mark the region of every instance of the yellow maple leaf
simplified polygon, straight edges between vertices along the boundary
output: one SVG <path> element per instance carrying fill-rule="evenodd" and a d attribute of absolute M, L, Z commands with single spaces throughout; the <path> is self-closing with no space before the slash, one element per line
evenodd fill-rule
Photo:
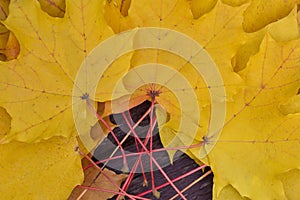
<path fill-rule="evenodd" d="M 295 4 L 295 0 L 284 0 L 286 1 L 278 0 L 269 1 L 267 0 L 253 0 L 247 9 L 244 14 L 244 21 L 243 25 L 246 32 L 253 32 L 258 30 L 262 28 L 268 24 L 276 21 L 284 17 L 294 8 Z"/>
<path fill-rule="evenodd" d="M 116 33 L 136 27 L 162 27 L 179 31 L 190 36 L 202 45 L 214 60 L 221 73 L 226 91 L 227 113 L 224 128 L 221 134 L 220 141 L 205 161 L 210 163 L 215 173 L 215 197 L 217 198 L 221 191 L 231 190 L 232 186 L 237 189 L 237 194 L 255 199 L 266 198 L 286 198 L 277 175 L 290 169 L 299 167 L 298 158 L 296 153 L 299 149 L 297 136 L 294 132 L 299 129 L 297 125 L 299 108 L 297 92 L 299 87 L 299 71 L 297 67 L 297 41 L 286 43 L 276 43 L 271 36 L 278 41 L 288 41 L 299 37 L 296 18 L 296 9 L 287 17 L 277 23 L 271 24 L 267 28 L 253 34 L 247 34 L 243 32 L 242 23 L 246 28 L 249 18 L 252 24 L 263 18 L 263 14 L 256 18 L 252 6 L 260 1 L 253 1 L 249 8 L 247 4 L 240 7 L 232 7 L 218 2 L 210 12 L 205 10 L 196 21 L 190 12 L 189 4 L 185 1 L 166 1 L 157 4 L 147 1 L 132 2 L 128 15 L 124 17 L 116 11 L 119 4 L 115 1 L 110 1 L 106 7 L 106 18 L 110 25 Z M 191 120 L 190 126 L 184 126 L 186 132 L 179 131 L 178 125 L 183 118 L 178 101 L 183 100 L 171 95 L 165 87 L 158 87 L 160 92 L 155 99 L 164 109 L 170 115 L 170 119 L 159 127 L 163 144 L 167 147 L 173 147 L 190 144 L 199 144 L 209 124 L 210 109 L 209 96 L 199 89 L 208 88 L 203 81 L 190 67 L 189 61 L 185 63 L 179 58 L 160 50 L 139 50 L 134 52 L 131 61 L 131 69 L 138 75 L 128 74 L 122 80 L 125 87 L 119 90 L 128 95 L 134 91 L 132 85 L 143 85 L 137 81 L 139 75 L 144 82 L 149 84 L 148 78 L 153 72 L 145 70 L 139 71 L 138 65 L 149 63 L 159 63 L 167 65 L 174 69 L 189 81 L 190 86 L 197 95 L 198 105 L 201 109 L 202 120 L 197 134 L 190 139 L 189 131 L 193 123 L 193 114 L 187 112 Z M 287 2 L 287 6 L 278 5 L 277 10 L 268 12 L 267 20 L 258 22 L 254 31 L 262 28 L 274 21 L 288 15 L 295 6 L 294 2 Z M 204 139 L 205 147 L 200 151 L 194 148 L 186 151 L 194 159 L 201 158 L 207 154 L 206 150 L 211 150 L 217 138 L 212 134 Z M 260 86 L 253 84 L 259 81 L 261 77 L 271 78 L 273 74 L 279 79 L 271 83 L 277 86 L 273 88 L 268 84 L 264 85 L 263 92 L 258 92 Z M 151 100 L 151 96 L 147 92 L 153 86 L 149 85 L 135 91 L 132 97 L 146 96 L 135 104 L 145 99 Z M 274 73 L 281 63 L 286 65 L 290 60 L 295 69 L 278 70 L 284 73 Z M 113 90 L 106 90 L 97 92 L 97 96 L 101 101 L 110 100 L 104 93 L 112 94 Z M 161 76 L 167 79 L 170 72 L 164 72 L 163 68 L 158 68 Z M 257 169 L 266 162 L 270 162 L 262 171 Z M 292 53 L 292 60 L 287 53 L 279 54 L 280 50 Z M 268 2 L 261 2 L 262 8 L 267 9 Z M 259 102 L 259 96 L 261 101 L 257 107 L 249 105 L 255 102 Z M 245 180 L 246 175 L 251 181 L 251 188 Z M 289 31 L 281 32 L 284 27 L 290 27 Z M 291 133 L 286 137 L 287 141 L 283 141 L 283 135 Z M 286 86 L 289 93 L 285 93 L 282 89 Z M 240 60 L 232 60 L 233 54 L 238 52 L 234 58 Z M 236 65 L 234 70 L 231 66 L 231 62 Z M 117 84 L 120 77 L 116 80 L 110 79 Z M 186 87 L 176 88 L 181 91 Z M 268 51 L 269 57 L 264 57 Z M 157 80 L 156 85 L 162 85 Z M 245 149 L 245 143 L 250 147 Z M 243 50 L 250 46 L 250 50 Z M 251 63 L 247 65 L 249 58 Z M 265 89 L 269 86 L 273 89 Z M 232 165 L 238 167 L 233 169 Z M 275 104 L 274 99 L 278 99 Z M 271 111 L 269 106 L 273 106 Z M 286 154 L 290 154 L 288 159 Z M 275 162 L 281 163 L 279 166 Z M 247 156 L 248 160 L 243 158 Z M 278 96 L 282 96 L 281 100 Z M 158 117 L 162 116 L 158 113 Z"/>
<path fill-rule="evenodd" d="M 225 185 L 230 184 L 239 191 L 241 195 L 256 199 L 261 198 L 282 199 L 286 198 L 280 181 L 277 176 L 281 173 L 294 168 L 298 168 L 300 164 L 298 155 L 299 149 L 299 122 L 300 118 L 299 113 L 295 113 L 293 109 L 288 110 L 292 113 L 282 113 L 280 107 L 283 104 L 296 96 L 299 88 L 299 79 L 300 75 L 297 62 L 297 58 L 299 54 L 299 40 L 293 41 L 286 43 L 276 43 L 268 34 L 262 42 L 259 53 L 251 58 L 247 67 L 241 74 L 245 81 L 245 88 L 242 93 L 236 95 L 233 105 L 228 104 L 228 117 L 223 129 L 220 139 L 215 147 L 209 155 L 212 167 L 215 171 L 216 189 L 216 195 Z M 243 183 L 247 180 L 247 185 Z"/>
<path fill-rule="evenodd" d="M 76 141 L 73 137 L 69 139 L 61 137 L 54 137 L 46 141 L 42 141 L 38 143 L 26 143 L 14 141 L 9 143 L 0 145 L 0 166 L 1 179 L 0 190 L 2 199 L 66 199 L 76 184 L 81 184 L 83 175 L 80 163 L 80 158 L 74 148 L 76 145 Z"/>
<path fill-rule="evenodd" d="M 82 167 L 77 163 L 80 163 L 80 158 L 74 148 L 76 145 L 76 140 L 73 135 L 73 138 L 54 137 L 48 140 L 44 140 L 38 143 L 26 143 L 14 141 L 9 143 L 0 145 L 0 165 L 1 181 L 0 188 L 1 198 L 6 199 L 36 199 L 47 198 L 58 199 L 67 198 L 70 192 L 74 186 L 82 181 Z M 2 137 L 9 132 L 11 121 L 11 117 L 4 108 L 0 107 L 0 136 Z"/>
<path fill-rule="evenodd" d="M 74 186 L 81 183 L 83 177 L 79 155 L 75 150 L 77 143 L 75 135 L 76 131 L 74 124 L 72 112 L 72 91 L 75 77 L 80 64 L 90 51 L 101 41 L 113 33 L 103 20 L 103 1 L 55 1 L 59 3 L 65 3 L 67 10 L 63 13 L 57 13 L 55 9 L 48 8 L 43 1 L 22 1 L 11 1 L 9 7 L 9 14 L 2 19 L 3 30 L 10 31 L 15 37 L 4 38 L 3 45 L 5 49 L 5 60 L 11 61 L 0 62 L 0 96 L 1 132 L 0 136 L 1 160 L 1 179 L 2 183 L 0 188 L 2 197 L 6 199 L 19 198 L 31 199 L 40 198 L 66 199 Z M 16 44 L 20 45 L 20 52 L 13 51 Z M 64 18 L 51 17 L 58 15 L 62 17 L 64 13 Z M 7 6 L 9 1 L 5 1 Z M 46 10 L 49 14 L 42 10 Z"/>
<path fill-rule="evenodd" d="M 18 58 L 9 62 L 2 62 L 0 68 L 0 73 L 6 75 L 1 77 L 1 95 L 0 93 L 1 104 L 7 111 L 13 119 L 10 131 L 6 137 L 2 139 L 2 142 L 7 142 L 13 139 L 26 142 L 36 141 L 49 138 L 53 136 L 69 136 L 74 133 L 74 123 L 72 119 L 72 91 L 75 77 L 78 69 L 85 56 L 91 51 L 95 45 L 112 33 L 111 32 L 104 21 L 101 15 L 103 6 L 102 2 L 95 1 L 83 2 L 66 1 L 67 10 L 64 18 L 55 18 L 42 11 L 38 2 L 15 1 L 10 4 L 10 13 L 7 19 L 3 22 L 16 36 L 20 43 L 21 51 Z"/>
<path fill-rule="evenodd" d="M 190 4 L 186 1 L 165 1 L 162 5 L 160 3 L 154 4 L 147 1 L 141 1 L 137 2 L 132 2 L 128 17 L 112 17 L 117 20 L 110 21 L 113 28 L 116 32 L 127 30 L 136 27 L 150 27 L 154 26 L 167 28 L 184 33 L 199 42 L 210 55 L 218 66 L 222 66 L 220 69 L 225 86 L 238 85 L 242 81 L 237 75 L 233 73 L 230 65 L 232 54 L 236 51 L 239 44 L 241 44 L 245 36 L 242 27 L 242 14 L 245 7 L 231 7 L 219 2 L 212 11 L 202 18 L 195 20 L 190 10 Z M 161 52 L 145 50 L 140 50 L 135 52 L 131 60 L 131 69 L 139 65 L 150 62 L 154 63 L 158 62 L 167 66 L 170 66 L 188 80 L 190 86 L 182 85 L 182 88 L 177 88 L 177 90 L 185 88 L 193 88 L 199 101 L 200 108 L 208 104 L 210 99 L 205 81 L 201 76 L 197 76 L 197 71 L 193 70 L 192 66 L 184 60 L 180 58 L 162 51 Z M 179 103 L 174 96 L 169 92 L 161 92 L 157 100 L 170 114 L 170 121 L 160 130 L 162 135 L 169 135 L 162 138 L 164 144 L 169 144 L 171 139 L 179 140 L 171 145 L 176 146 L 183 142 L 188 136 L 182 132 L 182 135 L 178 134 L 178 126 L 181 116 Z M 102 101 L 109 100 L 102 90 L 102 93 L 100 85 L 97 95 L 98 100 Z M 208 120 L 201 124 L 202 132 L 195 138 L 199 141 L 204 135 L 204 129 L 207 128 Z M 112 2 L 106 6 L 106 13 L 114 14 L 116 8 Z M 190 120 L 195 113 L 192 103 L 185 114 Z M 226 93 L 226 98 L 231 99 L 233 95 L 237 92 L 233 87 Z M 162 78 L 169 79 L 172 73 L 165 71 L 164 74 L 160 74 Z M 124 78 L 125 84 L 130 85 L 130 80 L 138 80 L 128 76 Z M 160 5 L 165 9 L 160 17 L 158 12 Z M 190 124 L 191 129 L 199 128 L 196 122 Z M 212 20 L 215 24 L 213 28 L 208 28 Z M 143 90 L 135 96 L 145 95 L 145 91 Z M 142 16 L 147 20 L 141 20 L 140 16 L 144 15 L 146 12 L 148 16 Z M 105 93 L 113 93 L 112 88 L 110 91 L 105 89 Z M 206 63 L 210 66 L 209 58 L 208 57 Z M 184 96 L 189 91 L 182 91 Z M 118 78 L 109 80 L 116 82 Z M 228 38 L 225 42 L 222 38 Z M 183 17 L 186 21 L 181 21 Z M 126 95 L 126 90 L 122 92 Z M 143 8 L 139 7 L 143 4 Z M 191 138 L 187 141 L 191 142 Z M 190 105 L 186 102 L 185 105 Z M 177 134 L 176 138 L 173 137 Z M 220 43 L 225 45 L 219 45 Z"/>

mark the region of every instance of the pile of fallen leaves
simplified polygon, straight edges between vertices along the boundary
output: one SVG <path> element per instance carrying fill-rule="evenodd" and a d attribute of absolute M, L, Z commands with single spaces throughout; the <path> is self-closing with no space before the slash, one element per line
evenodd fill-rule
<path fill-rule="evenodd" d="M 213 198 L 218 199 L 299 199 L 300 136 L 299 131 L 300 113 L 300 45 L 297 8 L 298 0 L 209 0 L 205 1 L 189 0 L 83 0 L 79 1 L 75 0 L 5 0 L 0 2 L 0 102 L 0 192 L 3 199 L 39 199 L 43 198 L 66 199 L 74 187 L 83 183 L 82 157 L 89 153 L 78 139 L 73 116 L 85 115 L 90 111 L 90 107 L 96 107 L 94 114 L 100 122 L 95 122 L 95 126 L 86 125 L 93 141 L 98 144 L 105 140 L 105 134 L 97 133 L 97 124 L 107 133 L 112 133 L 109 127 L 116 128 L 109 120 L 111 112 L 110 103 L 122 99 L 112 99 L 114 85 L 121 79 L 131 81 L 126 75 L 128 71 L 146 63 L 157 63 L 166 65 L 175 70 L 188 81 L 197 97 L 197 104 L 201 113 L 196 136 L 192 138 L 193 146 L 184 152 L 199 165 L 205 163 L 210 166 L 214 174 Z M 181 57 L 165 51 L 154 49 L 136 50 L 116 59 L 105 72 L 98 85 L 95 99 L 89 99 L 84 90 L 80 96 L 74 97 L 72 91 L 74 87 L 83 87 L 75 84 L 77 72 L 84 60 L 95 47 L 110 36 L 137 27 L 153 27 L 166 28 L 180 32 L 194 39 L 206 50 L 216 64 L 224 82 L 220 87 L 226 88 L 226 113 L 225 122 L 218 141 L 211 141 L 205 135 L 210 124 L 211 106 L 209 94 L 210 88 L 199 74 L 195 73 L 192 65 Z M 155 100 L 167 114 L 161 115 L 157 110 L 151 109 L 157 116 L 157 122 L 162 116 L 166 118 L 163 124 L 158 123 L 159 136 L 170 160 L 175 165 L 176 151 L 186 137 L 190 137 L 188 132 L 178 131 L 178 123 L 182 117 L 180 111 L 181 107 L 171 91 L 163 88 Z M 122 195 L 128 193 L 120 190 L 120 184 L 130 176 L 121 175 L 115 179 L 115 175 L 103 175 L 108 181 L 115 183 L 113 188 L 98 188 L 103 193 L 109 193 L 103 198 L 108 198 L 118 193 Z M 136 106 L 147 100 L 154 101 L 147 91 L 149 85 L 133 93 L 134 100 L 132 106 Z M 87 104 L 85 113 L 72 113 L 73 97 Z M 199 153 L 212 142 L 217 143 L 204 159 Z M 157 198 L 160 194 L 154 189 L 153 192 Z M 129 170 L 124 162 L 123 170 Z M 92 165 L 99 170 L 103 170 L 97 165 Z M 94 162 L 86 157 L 89 161 L 89 165 Z"/>

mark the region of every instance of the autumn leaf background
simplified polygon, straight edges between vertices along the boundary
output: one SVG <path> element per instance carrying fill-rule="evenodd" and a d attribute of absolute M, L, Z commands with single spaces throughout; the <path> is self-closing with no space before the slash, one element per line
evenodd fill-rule
<path fill-rule="evenodd" d="M 103 119 L 110 114 L 109 103 L 117 99 L 112 99 L 113 87 L 124 74 L 124 84 L 126 89 L 126 81 L 131 81 L 126 75 L 127 71 L 145 63 L 154 62 L 167 65 L 189 81 L 197 98 L 201 116 L 196 136 L 192 140 L 192 144 L 202 144 L 195 148 L 188 149 L 186 153 L 197 162 L 208 164 L 214 173 L 214 184 L 213 193 L 214 199 L 299 199 L 299 169 L 300 165 L 299 150 L 299 95 L 300 81 L 299 58 L 300 52 L 297 1 L 287 0 L 262 1 L 256 0 L 211 0 L 203 2 L 194 0 L 135 0 L 129 1 L 113 0 L 101 1 L 93 0 L 85 1 L 65 0 L 45 1 L 5 0 L 0 3 L 1 9 L 0 62 L 0 149 L 1 193 L 4 199 L 22 198 L 29 199 L 49 198 L 54 199 L 66 199 L 74 187 L 84 182 L 81 161 L 82 155 L 77 152 L 78 144 L 83 152 L 85 151 L 78 140 L 73 118 L 72 107 L 73 87 L 77 87 L 74 81 L 78 70 L 84 60 L 99 43 L 116 34 L 139 27 L 158 27 L 178 31 L 194 39 L 207 51 L 215 63 L 223 79 L 226 92 L 226 115 L 225 122 L 218 141 L 209 140 L 203 141 L 210 122 L 211 105 L 208 86 L 200 75 L 196 75 L 192 65 L 178 56 L 165 51 L 155 50 L 138 50 L 118 58 L 105 72 L 98 85 L 96 97 L 92 101 L 104 104 Z M 157 99 L 170 116 L 170 120 L 159 128 L 162 141 L 165 146 L 176 138 L 171 147 L 181 146 L 185 137 L 189 137 L 189 132 L 179 133 L 176 125 L 180 120 L 178 101 L 175 96 L 163 91 Z M 132 105 L 137 105 L 149 97 L 141 89 L 132 94 L 135 98 Z M 200 157 L 201 151 L 212 143 L 217 143 L 205 158 Z M 171 161 L 174 152 L 168 151 Z M 102 141 L 103 137 L 99 137 L 96 142 Z M 84 102 L 81 95 L 77 99 Z"/>

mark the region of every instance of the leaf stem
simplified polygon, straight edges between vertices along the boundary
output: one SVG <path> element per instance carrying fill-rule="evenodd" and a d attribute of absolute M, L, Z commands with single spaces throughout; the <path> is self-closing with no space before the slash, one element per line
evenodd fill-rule
<path fill-rule="evenodd" d="M 206 177 L 213 172 L 210 170 L 208 171 L 200 177 L 199 178 L 195 180 L 190 184 L 182 190 L 180 191 L 183 193 L 189 189 L 197 183 Z M 174 195 L 174 196 L 170 198 L 170 200 L 174 200 L 177 196 L 178 197 L 179 194 L 178 194 Z"/>
<path fill-rule="evenodd" d="M 128 166 L 124 150 L 121 144 L 115 134 L 111 128 L 106 122 L 95 110 L 91 104 L 88 98 L 86 101 L 88 106 L 90 109 L 94 114 L 97 118 L 99 120 L 102 122 L 112 135 L 114 139 L 117 143 L 119 148 L 120 148 L 123 158 L 123 168 L 128 169 Z"/>
<path fill-rule="evenodd" d="M 173 183 L 186 177 L 192 174 L 197 172 L 206 167 L 206 165 L 202 165 L 182 175 L 171 180 Z M 169 182 L 165 182 L 165 183 L 160 185 L 156 187 L 156 190 L 160 189 L 169 185 L 171 184 Z M 152 192 L 152 190 L 148 190 L 144 192 L 136 195 L 137 196 L 143 196 Z"/>

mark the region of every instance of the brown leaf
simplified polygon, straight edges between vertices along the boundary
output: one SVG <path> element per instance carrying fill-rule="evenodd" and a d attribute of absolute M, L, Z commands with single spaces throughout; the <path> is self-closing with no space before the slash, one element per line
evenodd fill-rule
<path fill-rule="evenodd" d="M 127 175 L 121 174 L 116 174 L 112 171 L 107 169 L 104 169 L 102 173 L 98 176 L 99 172 L 99 169 L 98 169 L 93 166 L 84 171 L 84 181 L 81 186 L 77 186 L 72 192 L 68 199 L 69 200 L 73 200 L 77 199 L 86 200 L 90 199 L 105 200 L 115 195 L 116 194 L 112 192 L 118 192 L 118 188 L 114 187 L 116 186 L 110 182 L 103 174 L 110 177 L 110 179 L 114 181 L 117 185 L 121 185 L 122 181 L 127 177 Z M 83 168 L 84 168 L 89 165 L 90 165 L 90 163 L 85 157 L 82 161 Z M 97 179 L 94 181 L 95 177 Z M 86 189 L 87 187 L 91 189 Z"/>

